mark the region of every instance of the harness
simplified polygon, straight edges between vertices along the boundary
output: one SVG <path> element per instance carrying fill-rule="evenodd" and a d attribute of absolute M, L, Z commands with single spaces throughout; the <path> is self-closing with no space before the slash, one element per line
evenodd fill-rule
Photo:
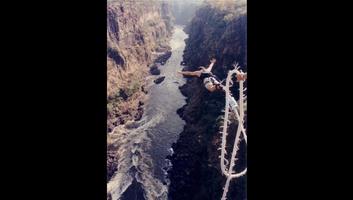
<path fill-rule="evenodd" d="M 221 83 L 218 81 L 216 76 L 210 72 L 207 73 L 203 72 L 202 72 L 200 76 L 201 79 L 203 79 L 203 81 L 205 88 L 208 84 L 217 85 Z"/>
<path fill-rule="evenodd" d="M 216 84 L 216 79 L 215 78 L 211 76 L 211 77 L 204 78 L 203 82 L 206 86 L 208 83 Z"/>

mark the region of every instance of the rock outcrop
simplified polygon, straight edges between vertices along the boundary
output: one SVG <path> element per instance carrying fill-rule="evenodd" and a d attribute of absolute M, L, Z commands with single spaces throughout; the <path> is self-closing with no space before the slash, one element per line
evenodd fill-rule
<path fill-rule="evenodd" d="M 156 84 L 159 84 L 164 81 L 165 77 L 166 76 L 161 76 L 163 77 L 160 77 L 154 80 L 155 85 Z"/>
<path fill-rule="evenodd" d="M 146 92 L 143 87 L 146 81 L 146 77 L 148 74 L 149 68 L 160 55 L 170 50 L 168 42 L 172 33 L 172 27 L 170 10 L 168 4 L 158 1 L 145 1 L 131 0 L 127 1 L 121 0 L 108 1 L 107 14 L 107 85 L 108 107 L 108 132 L 110 132 L 114 127 L 127 121 L 136 119 L 140 117 L 142 113 L 142 109 L 139 105 L 140 100 L 143 99 Z"/>
<path fill-rule="evenodd" d="M 154 66 L 150 67 L 150 73 L 153 75 L 160 75 L 160 70 L 157 65 L 152 65 Z"/>
<path fill-rule="evenodd" d="M 169 177 L 171 182 L 169 192 L 171 199 L 176 200 L 188 199 L 193 200 L 209 200 L 220 199 L 222 194 L 222 189 L 226 179 L 221 173 L 219 159 L 220 151 L 216 150 L 220 147 L 220 140 L 219 127 L 221 122 L 220 117 L 224 114 L 220 112 L 224 107 L 224 94 L 220 92 L 209 93 L 204 87 L 201 80 L 194 78 L 189 78 L 186 84 L 180 87 L 181 92 L 187 97 L 187 104 L 178 110 L 178 114 L 187 122 L 183 130 L 177 143 L 173 145 L 174 153 L 169 159 L 171 160 L 173 167 L 169 172 Z M 191 70 L 195 70 L 200 66 L 205 66 L 209 64 L 209 60 L 214 56 L 217 60 L 213 71 L 220 79 L 224 79 L 232 64 L 237 61 L 245 72 L 247 66 L 246 59 L 246 4 L 238 1 L 215 1 L 215 3 L 208 3 L 202 6 L 197 12 L 190 24 L 186 27 L 189 37 L 186 42 L 187 45 L 184 53 L 185 69 Z M 242 200 L 246 199 L 246 176 L 231 182 L 230 190 L 228 195 L 228 199 L 233 199 Z M 244 167 L 245 163 L 245 153 L 242 145 L 239 155 L 243 155 L 237 162 L 237 166 Z M 230 131 L 235 133 L 235 124 L 231 124 Z M 237 88 L 233 87 L 234 94 L 237 94 Z M 228 141 L 233 141 L 230 137 Z"/>

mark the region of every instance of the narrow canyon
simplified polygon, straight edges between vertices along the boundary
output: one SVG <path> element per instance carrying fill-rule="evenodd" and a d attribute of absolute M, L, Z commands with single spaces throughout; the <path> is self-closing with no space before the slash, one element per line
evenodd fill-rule
<path fill-rule="evenodd" d="M 247 71 L 246 47 L 246 1 L 170 1 L 115 0 L 108 1 L 107 14 L 107 150 L 107 199 L 118 200 L 142 199 L 159 200 L 209 200 L 220 199 L 225 179 L 221 172 L 219 164 L 219 153 L 220 138 L 219 131 L 221 111 L 224 107 L 224 94 L 220 92 L 211 93 L 206 90 L 201 80 L 194 78 L 186 78 L 176 72 L 183 70 L 196 70 L 201 66 L 207 66 L 211 58 L 217 58 L 213 73 L 223 80 L 234 62 L 238 62 L 244 71 Z M 246 175 L 231 183 L 228 198 L 234 200 L 246 200 Z M 246 148 L 242 148 L 241 156 L 237 162 L 240 169 L 246 165 Z M 235 129 L 236 124 L 231 124 L 231 130 Z M 236 86 L 231 89 L 237 94 Z"/>

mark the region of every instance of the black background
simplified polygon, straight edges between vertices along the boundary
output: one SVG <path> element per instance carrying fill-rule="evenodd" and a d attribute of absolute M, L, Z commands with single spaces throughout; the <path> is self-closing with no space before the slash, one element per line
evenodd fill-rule
<path fill-rule="evenodd" d="M 11 199 L 106 199 L 106 59 L 106 1 L 70 1 L 16 2 L 4 8 L 8 11 L 1 19 L 5 21 L 3 31 L 6 35 L 2 37 L 4 50 L 2 67 L 3 107 L 2 133 L 1 146 L 3 172 L 6 176 L 4 190 L 9 192 Z M 349 86 L 349 73 L 342 70 L 350 68 L 349 18 L 345 14 L 342 5 L 321 2 L 310 5 L 304 2 L 272 1 L 248 1 L 248 66 L 249 71 L 248 84 L 248 133 L 249 137 L 248 156 L 248 199 L 318 199 L 322 197 L 329 199 L 350 199 L 343 193 L 349 185 L 348 170 L 350 140 L 345 138 L 353 132 L 343 124 L 350 121 L 347 95 L 351 90 Z"/>

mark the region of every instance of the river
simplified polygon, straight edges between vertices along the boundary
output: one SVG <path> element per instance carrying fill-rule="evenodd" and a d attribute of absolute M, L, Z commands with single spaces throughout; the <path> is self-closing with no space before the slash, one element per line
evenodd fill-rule
<path fill-rule="evenodd" d="M 128 124 L 123 127 L 119 127 L 120 132 L 115 139 L 119 150 L 118 171 L 111 179 L 108 184 L 108 192 L 111 196 L 113 200 L 119 199 L 124 200 L 142 199 L 149 200 L 168 200 L 168 182 L 165 168 L 171 167 L 166 157 L 174 151 L 171 149 L 172 143 L 176 142 L 186 123 L 177 115 L 176 111 L 186 103 L 185 98 L 180 92 L 179 87 L 185 83 L 185 79 L 176 72 L 182 69 L 181 63 L 185 44 L 184 40 L 188 37 L 181 26 L 175 26 L 174 32 L 170 42 L 172 54 L 165 65 L 158 67 L 161 71 L 160 76 L 165 76 L 164 82 L 157 84 L 153 83 L 153 79 L 149 79 L 149 86 L 148 97 L 145 103 L 143 116 L 140 121 Z"/>

